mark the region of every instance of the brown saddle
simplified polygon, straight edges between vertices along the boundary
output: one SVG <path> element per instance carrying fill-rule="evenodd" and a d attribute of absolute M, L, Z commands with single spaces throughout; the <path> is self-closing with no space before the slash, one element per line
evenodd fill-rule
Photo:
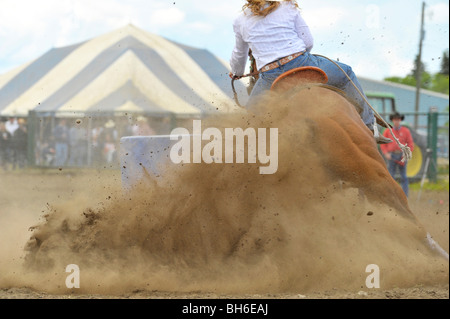
<path fill-rule="evenodd" d="M 282 74 L 274 81 L 270 89 L 278 93 L 286 92 L 294 88 L 316 86 L 320 86 L 334 91 L 346 98 L 350 102 L 355 106 L 357 112 L 361 114 L 363 110 L 362 110 L 360 106 L 356 104 L 350 99 L 346 96 L 345 92 L 337 88 L 327 84 L 328 80 L 327 74 L 321 69 L 317 67 L 310 66 L 306 66 L 293 69 Z M 378 124 L 386 128 L 386 126 L 383 120 L 376 114 L 375 115 Z"/>
<path fill-rule="evenodd" d="M 322 84 L 326 84 L 328 81 L 328 77 L 324 71 L 320 68 L 311 66 L 301 67 L 293 69 L 282 74 L 274 81 L 270 89 L 277 92 L 284 92 L 289 90 L 300 85 L 310 84 L 315 83 Z"/>

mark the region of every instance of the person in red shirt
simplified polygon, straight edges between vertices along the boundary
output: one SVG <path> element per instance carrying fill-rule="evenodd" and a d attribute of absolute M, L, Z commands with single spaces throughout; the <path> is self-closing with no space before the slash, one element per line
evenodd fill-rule
<path fill-rule="evenodd" d="M 390 174 L 394 179 L 398 168 L 400 174 L 401 180 L 401 185 L 404 192 L 408 197 L 409 193 L 409 183 L 406 172 L 407 170 L 407 162 L 401 162 L 403 154 L 399 146 L 395 143 L 391 143 L 387 144 L 381 144 L 380 147 L 382 152 L 384 156 L 388 162 L 388 169 Z M 406 145 L 410 148 L 412 153 L 414 146 L 414 142 L 411 133 L 409 129 L 401 125 L 401 123 L 404 119 L 404 115 L 397 112 L 389 117 L 393 124 L 393 131 L 395 136 L 400 142 L 401 144 Z M 384 131 L 383 136 L 387 138 L 393 139 L 391 132 L 388 129 Z"/>

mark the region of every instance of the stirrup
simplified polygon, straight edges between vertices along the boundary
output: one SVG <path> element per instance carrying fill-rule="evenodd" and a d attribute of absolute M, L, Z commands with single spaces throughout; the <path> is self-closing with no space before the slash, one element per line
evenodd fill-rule
<path fill-rule="evenodd" d="M 375 139 L 378 145 L 379 144 L 388 144 L 392 142 L 392 140 L 383 136 L 377 136 L 379 137 L 375 137 Z"/>
<path fill-rule="evenodd" d="M 376 144 L 387 144 L 392 142 L 392 140 L 383 136 L 384 135 L 380 135 L 378 129 L 376 121 L 376 118 L 374 121 L 374 124 L 372 132 L 376 142 L 378 143 Z"/>

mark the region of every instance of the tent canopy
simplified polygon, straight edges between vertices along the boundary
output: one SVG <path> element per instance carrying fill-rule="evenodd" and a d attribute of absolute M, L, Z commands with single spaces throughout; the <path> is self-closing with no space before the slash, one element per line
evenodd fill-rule
<path fill-rule="evenodd" d="M 225 63 L 206 50 L 182 45 L 142 30 L 132 25 L 128 26 L 79 44 L 52 49 L 34 61 L 0 76 L 0 116 L 27 116 L 29 111 L 34 111 L 38 114 L 83 114 L 129 112 L 153 114 L 190 115 L 199 115 L 205 113 L 236 111 L 228 76 L 229 68 Z M 245 89 L 242 83 L 237 84 L 242 95 Z"/>

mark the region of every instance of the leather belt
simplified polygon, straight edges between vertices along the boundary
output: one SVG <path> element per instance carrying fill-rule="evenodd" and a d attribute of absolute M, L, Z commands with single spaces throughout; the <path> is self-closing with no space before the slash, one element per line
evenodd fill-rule
<path fill-rule="evenodd" d="M 306 52 L 306 50 L 304 50 L 304 51 L 293 54 L 280 59 L 274 62 L 268 64 L 261 68 L 260 72 L 266 72 L 277 68 L 288 63 L 296 58 L 300 56 Z"/>

